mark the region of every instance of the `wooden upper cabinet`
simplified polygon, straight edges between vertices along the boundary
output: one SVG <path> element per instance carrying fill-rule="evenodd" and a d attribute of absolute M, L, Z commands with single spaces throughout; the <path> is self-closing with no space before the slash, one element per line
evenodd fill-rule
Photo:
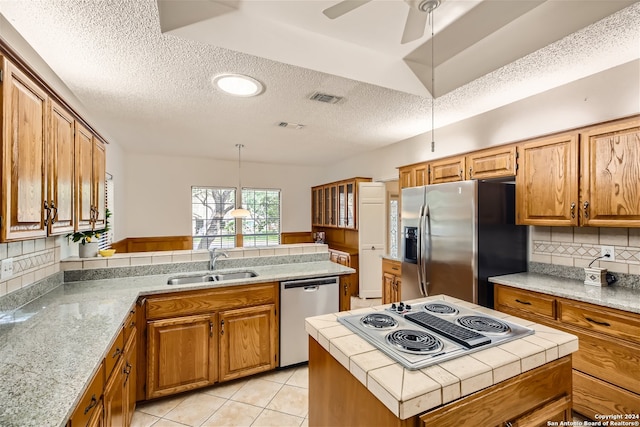
<path fill-rule="evenodd" d="M 555 136 L 543 138 L 522 144 L 520 150 L 522 160 L 516 178 L 516 224 L 555 226 L 577 226 L 579 214 L 578 209 L 578 133 L 574 132 Z"/>
<path fill-rule="evenodd" d="M 47 120 L 47 94 L 16 67 L 4 58 L 1 58 L 3 75 L 2 90 L 2 149 L 1 153 L 2 163 L 1 190 L 2 194 L 0 220 L 0 240 L 5 241 L 10 240 L 31 239 L 46 236 L 45 213 L 45 191 Z"/>
<path fill-rule="evenodd" d="M 624 120 L 589 129 L 580 134 L 581 146 L 581 185 L 580 218 L 582 225 L 597 226 L 632 227 L 640 227 L 640 117 L 629 120 Z"/>
<path fill-rule="evenodd" d="M 324 187 L 320 186 L 321 187 L 312 187 L 312 225 L 319 226 L 323 226 L 323 211 L 324 191 Z"/>
<path fill-rule="evenodd" d="M 76 179 L 76 198 L 77 230 L 85 230 L 99 228 L 103 228 L 105 224 L 105 148 L 103 143 L 95 138 L 92 133 L 80 124 L 76 122 L 75 155 Z"/>
<path fill-rule="evenodd" d="M 419 164 L 412 165 L 399 168 L 400 186 L 402 188 L 414 187 L 419 186 L 427 185 L 429 182 L 428 175 L 429 163 L 421 163 Z"/>
<path fill-rule="evenodd" d="M 449 182 L 461 181 L 465 179 L 465 156 L 457 156 L 430 162 L 430 177 L 429 184 L 433 184 Z"/>
<path fill-rule="evenodd" d="M 316 186 L 311 188 L 312 206 L 312 225 L 316 227 L 326 227 L 357 230 L 357 214 L 358 184 L 361 182 L 370 182 L 371 178 L 354 177 L 352 178 Z"/>
<path fill-rule="evenodd" d="M 50 106 L 50 127 L 48 151 L 47 206 L 49 210 L 48 217 L 48 231 L 50 235 L 73 232 L 74 228 L 74 143 L 74 136 L 75 122 L 71 114 L 52 100 Z"/>
<path fill-rule="evenodd" d="M 511 145 L 477 152 L 470 154 L 466 157 L 467 179 L 489 179 L 515 176 L 517 168 L 516 164 L 517 154 L 517 150 L 515 145 Z"/>

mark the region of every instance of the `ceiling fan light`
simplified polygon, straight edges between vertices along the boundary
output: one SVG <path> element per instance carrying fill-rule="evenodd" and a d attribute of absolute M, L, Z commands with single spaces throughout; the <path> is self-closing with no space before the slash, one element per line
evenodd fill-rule
<path fill-rule="evenodd" d="M 239 74 L 223 74 L 214 77 L 213 80 L 214 85 L 221 90 L 229 94 L 240 97 L 250 97 L 258 95 L 262 93 L 265 87 L 257 80 L 251 77 Z"/>

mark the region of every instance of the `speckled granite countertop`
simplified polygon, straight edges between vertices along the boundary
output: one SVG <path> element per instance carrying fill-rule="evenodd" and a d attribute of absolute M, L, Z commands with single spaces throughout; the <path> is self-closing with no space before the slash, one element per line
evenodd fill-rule
<path fill-rule="evenodd" d="M 12 313 L 5 313 L 0 324 L 0 425 L 4 427 L 15 426 L 64 426 L 115 337 L 138 296 L 143 295 L 276 281 L 353 273 L 355 270 L 327 261 L 311 262 L 242 268 L 255 271 L 259 276 L 247 279 L 169 286 L 166 280 L 176 274 L 169 274 L 74 282 L 62 285 Z"/>
<path fill-rule="evenodd" d="M 422 413 L 438 406 L 451 402 L 565 356 L 578 350 L 578 338 L 570 334 L 454 298 L 443 295 L 439 295 L 407 302 L 412 303 L 431 300 L 445 300 L 535 329 L 535 334 L 418 370 L 407 370 L 337 321 L 339 316 L 383 310 L 387 305 L 307 318 L 305 330 L 393 413 L 403 420 Z"/>
<path fill-rule="evenodd" d="M 567 298 L 589 303 L 636 313 L 640 313 L 640 290 L 626 287 L 616 286 L 601 287 L 583 284 L 583 281 L 558 277 L 537 273 L 519 273 L 488 278 L 490 282 Z"/>

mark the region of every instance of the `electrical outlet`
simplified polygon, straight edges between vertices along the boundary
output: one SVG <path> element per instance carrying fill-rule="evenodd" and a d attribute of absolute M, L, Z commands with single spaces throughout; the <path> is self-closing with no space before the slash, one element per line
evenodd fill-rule
<path fill-rule="evenodd" d="M 614 246 L 602 246 L 601 249 L 601 256 L 606 258 L 607 254 L 609 255 L 606 259 L 606 260 L 611 261 L 615 261 L 615 253 Z"/>
<path fill-rule="evenodd" d="M 0 270 L 0 280 L 4 280 L 10 278 L 13 274 L 13 258 L 8 258 L 1 261 Z"/>

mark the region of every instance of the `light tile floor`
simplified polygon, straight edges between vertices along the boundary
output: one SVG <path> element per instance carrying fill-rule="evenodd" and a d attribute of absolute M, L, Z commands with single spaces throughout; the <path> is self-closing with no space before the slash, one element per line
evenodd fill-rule
<path fill-rule="evenodd" d="M 308 367 L 304 365 L 253 376 L 249 378 L 241 379 L 199 390 L 141 404 L 137 407 L 132 420 L 132 427 L 165 427 L 204 426 L 208 427 L 247 426 L 275 426 L 279 427 L 294 426 L 308 426 Z"/>

